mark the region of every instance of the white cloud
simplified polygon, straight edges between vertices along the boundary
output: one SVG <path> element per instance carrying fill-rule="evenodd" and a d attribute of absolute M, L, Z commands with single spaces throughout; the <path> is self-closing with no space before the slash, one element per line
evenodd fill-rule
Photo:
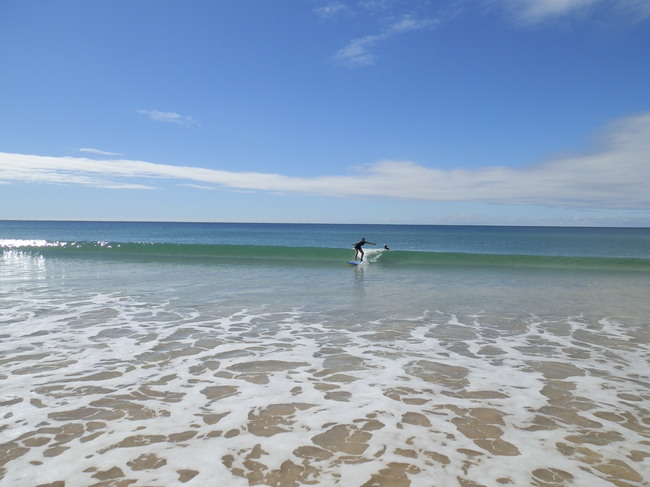
<path fill-rule="evenodd" d="M 85 153 L 101 156 L 116 156 L 120 155 L 119 153 L 109 152 L 91 148 L 80 148 L 79 151 Z"/>
<path fill-rule="evenodd" d="M 190 183 L 186 183 L 184 184 L 179 184 L 179 186 L 183 187 L 187 187 L 196 189 L 207 190 L 213 191 L 218 189 L 217 187 L 213 186 L 203 185 Z"/>
<path fill-rule="evenodd" d="M 650 0 L 482 0 L 478 1 L 458 0 L 450 0 L 438 2 L 414 2 L 391 0 L 372 0 L 345 3 L 335 0 L 329 0 L 322 6 L 314 10 L 323 19 L 336 18 L 341 12 L 347 12 L 349 18 L 361 19 L 367 22 L 377 21 L 388 26 L 384 28 L 375 27 L 375 32 L 352 39 L 333 56 L 334 60 L 344 66 L 354 68 L 368 66 L 375 62 L 380 45 L 409 32 L 431 28 L 445 21 L 449 21 L 468 9 L 505 12 L 516 19 L 516 23 L 528 25 L 539 24 L 572 16 L 587 19 L 593 14 L 599 15 L 599 23 L 607 22 L 611 19 L 629 18 L 633 21 L 639 21 L 650 17 Z"/>
<path fill-rule="evenodd" d="M 341 13 L 350 10 L 346 5 L 339 1 L 329 1 L 324 5 L 320 7 L 315 8 L 314 11 L 321 17 L 326 19 L 331 18 Z"/>
<path fill-rule="evenodd" d="M 532 20 L 539 20 L 564 15 L 594 5 L 602 0 L 517 0 L 518 7 L 521 12 L 523 17 Z"/>
<path fill-rule="evenodd" d="M 416 31 L 430 28 L 436 25 L 439 21 L 432 19 L 417 19 L 410 16 L 406 16 L 390 25 L 377 34 L 354 39 L 336 53 L 334 59 L 343 65 L 349 67 L 360 67 L 369 65 L 373 63 L 376 57 L 372 51 L 379 44 L 395 37 L 412 31 Z"/>
<path fill-rule="evenodd" d="M 196 120 L 189 116 L 185 116 L 174 112 L 166 112 L 155 110 L 137 110 L 136 113 L 147 116 L 150 119 L 155 121 L 169 123 L 173 123 L 181 125 L 190 125 L 197 124 Z"/>
<path fill-rule="evenodd" d="M 640 20 L 650 16 L 650 1 L 646 0 L 501 0 L 513 12 L 520 21 L 527 23 L 538 23 L 570 15 L 588 12 L 597 6 L 609 9 L 615 14 L 622 14 Z"/>
<path fill-rule="evenodd" d="M 360 67 L 369 65 L 373 63 L 375 59 L 375 57 L 370 50 L 375 43 L 382 39 L 377 36 L 368 36 L 366 37 L 352 40 L 349 44 L 337 52 L 335 59 L 345 66 L 352 67 Z"/>
<path fill-rule="evenodd" d="M 650 1 L 646 0 L 621 0 L 620 4 L 622 8 L 634 15 L 639 19 L 644 19 L 650 17 Z"/>
<path fill-rule="evenodd" d="M 114 188 L 149 189 L 153 187 L 133 180 L 176 179 L 180 184 L 209 185 L 238 190 L 297 193 L 346 198 L 370 197 L 453 202 L 477 202 L 516 205 L 535 205 L 558 207 L 650 209 L 650 112 L 622 120 L 612 125 L 598 137 L 599 147 L 592 152 L 563 157 L 516 168 L 495 166 L 473 170 L 428 168 L 409 161 L 384 161 L 360 167 L 354 173 L 346 175 L 324 175 L 311 178 L 301 178 L 269 173 L 233 172 L 195 167 L 177 166 L 125 160 L 94 160 L 83 158 L 55 157 L 0 153 L 0 182 L 46 183 Z"/>

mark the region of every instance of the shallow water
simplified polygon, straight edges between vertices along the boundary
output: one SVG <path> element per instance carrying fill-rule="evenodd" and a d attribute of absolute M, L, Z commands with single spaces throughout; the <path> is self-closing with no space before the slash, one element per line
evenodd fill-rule
<path fill-rule="evenodd" d="M 650 409 L 648 276 L 642 273 L 485 268 L 403 269 L 376 265 L 315 267 L 63 259 L 13 251 L 4 253 L 0 273 L 0 485 L 5 486 L 224 486 L 272 485 L 383 486 L 646 486 L 650 477 Z"/>

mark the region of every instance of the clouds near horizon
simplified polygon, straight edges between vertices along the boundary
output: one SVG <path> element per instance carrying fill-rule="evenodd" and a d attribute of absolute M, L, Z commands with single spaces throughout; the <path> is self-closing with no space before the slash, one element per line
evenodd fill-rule
<path fill-rule="evenodd" d="M 5 96 L 0 134 L 0 202 L 3 218 L 202 219 L 305 221 L 467 222 L 466 213 L 477 223 L 512 218 L 519 222 L 571 221 L 576 214 L 600 225 L 603 221 L 650 226 L 650 110 L 647 86 L 650 82 L 648 63 L 650 0 L 318 0 L 297 4 L 261 4 L 254 11 L 240 3 L 199 2 L 189 9 L 168 1 L 154 11 L 136 1 L 85 3 L 63 0 L 65 8 L 48 8 L 37 15 L 20 1 L 8 8 L 2 53 L 11 75 L 0 79 Z M 124 26 L 115 38 L 114 25 Z"/>
<path fill-rule="evenodd" d="M 121 154 L 113 152 L 105 151 L 97 149 L 91 148 L 80 148 L 79 151 L 85 153 L 98 156 L 117 156 L 121 155 Z"/>
<path fill-rule="evenodd" d="M 650 111 L 617 121 L 596 136 L 594 149 L 587 153 L 567 155 L 517 167 L 494 166 L 477 169 L 442 169 L 427 167 L 412 161 L 381 161 L 356 167 L 345 174 L 332 175 L 324 174 L 312 178 L 260 172 L 237 172 L 127 160 L 107 160 L 0 153 L 0 183 L 31 183 L 87 186 L 111 189 L 155 189 L 157 180 L 171 180 L 180 185 L 208 188 L 306 194 L 340 198 L 386 198 L 438 202 L 477 202 L 508 205 L 533 205 L 564 208 L 625 209 L 650 209 Z"/>

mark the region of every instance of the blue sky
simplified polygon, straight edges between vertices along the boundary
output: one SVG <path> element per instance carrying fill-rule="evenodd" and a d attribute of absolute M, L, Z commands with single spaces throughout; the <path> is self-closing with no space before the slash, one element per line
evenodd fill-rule
<path fill-rule="evenodd" d="M 550 225 L 650 226 L 650 0 L 284 0 L 280 1 L 144 0 L 0 0 L 0 219 L 35 219 Z"/>

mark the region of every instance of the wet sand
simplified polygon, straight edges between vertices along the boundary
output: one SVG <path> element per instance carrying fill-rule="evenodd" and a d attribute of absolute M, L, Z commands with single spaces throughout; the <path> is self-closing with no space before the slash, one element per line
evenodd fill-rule
<path fill-rule="evenodd" d="M 622 317 L 566 317 L 550 320 L 528 315 L 453 314 L 433 312 L 361 323 L 303 310 L 241 310 L 223 315 L 216 307 L 182 307 L 163 302 L 156 304 L 116 293 L 16 302 L 11 310 L 1 311 L 0 346 L 0 486 L 242 486 L 257 485 L 288 486 L 311 485 L 375 487 L 486 486 L 647 486 L 650 475 L 650 384 L 647 322 Z"/>

